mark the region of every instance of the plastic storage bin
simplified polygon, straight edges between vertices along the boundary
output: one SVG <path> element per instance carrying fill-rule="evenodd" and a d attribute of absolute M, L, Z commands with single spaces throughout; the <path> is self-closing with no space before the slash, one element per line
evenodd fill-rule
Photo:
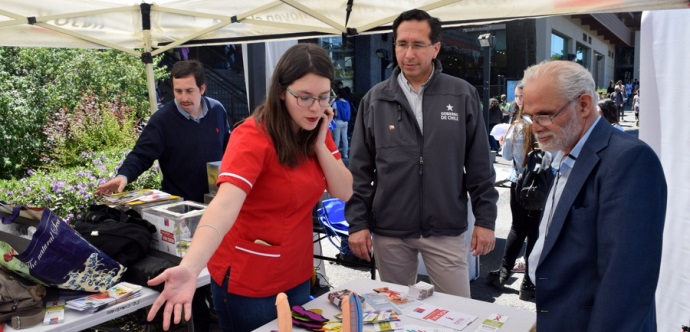
<path fill-rule="evenodd" d="M 191 242 L 192 237 L 207 205 L 191 201 L 183 201 L 175 203 L 156 206 L 144 209 L 142 214 L 143 218 L 147 220 L 156 226 L 157 231 L 152 242 L 152 247 L 164 252 L 181 257 L 185 255 Z"/>

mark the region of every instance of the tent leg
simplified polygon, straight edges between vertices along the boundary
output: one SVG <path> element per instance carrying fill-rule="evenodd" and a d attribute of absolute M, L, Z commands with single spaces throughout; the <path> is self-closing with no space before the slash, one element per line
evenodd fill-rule
<path fill-rule="evenodd" d="M 151 113 L 154 113 L 157 109 L 157 95 L 155 85 L 155 80 L 153 67 L 153 63 L 145 63 L 146 71 L 148 91 L 149 98 L 150 108 Z"/>

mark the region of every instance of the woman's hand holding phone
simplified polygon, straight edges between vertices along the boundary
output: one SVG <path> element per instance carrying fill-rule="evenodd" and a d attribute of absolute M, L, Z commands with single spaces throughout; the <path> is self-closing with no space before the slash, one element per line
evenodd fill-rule
<path fill-rule="evenodd" d="M 329 125 L 333 119 L 334 115 L 334 110 L 330 107 L 326 107 L 324 112 L 319 121 L 319 134 L 315 143 L 316 144 L 325 144 L 325 139 L 327 134 L 329 134 Z"/>

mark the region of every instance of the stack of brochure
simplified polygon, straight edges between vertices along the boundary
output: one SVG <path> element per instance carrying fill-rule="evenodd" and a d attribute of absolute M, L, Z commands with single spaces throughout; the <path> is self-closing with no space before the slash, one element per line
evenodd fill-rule
<path fill-rule="evenodd" d="M 66 306 L 67 308 L 90 313 L 96 312 L 104 308 L 127 300 L 139 296 L 142 286 L 125 282 L 121 282 L 105 291 L 106 292 L 97 293 L 67 301 Z"/>
<path fill-rule="evenodd" d="M 153 189 L 140 189 L 136 190 L 112 194 L 108 196 L 104 196 L 103 199 L 106 204 L 113 205 L 140 204 L 173 199 L 178 197 L 165 192 Z"/>

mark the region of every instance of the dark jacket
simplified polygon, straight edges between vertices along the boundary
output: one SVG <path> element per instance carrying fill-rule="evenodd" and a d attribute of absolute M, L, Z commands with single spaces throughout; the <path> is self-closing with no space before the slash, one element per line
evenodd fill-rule
<path fill-rule="evenodd" d="M 579 154 L 555 208 L 553 208 L 551 221 L 536 270 L 537 331 L 657 331 L 655 293 L 660 272 L 663 234 L 667 197 L 667 188 L 662 166 L 654 151 L 646 144 L 630 135 L 615 129 L 603 119 L 599 119 Z M 625 175 L 619 174 L 620 165 L 626 165 Z"/>
<path fill-rule="evenodd" d="M 178 110 L 174 101 L 169 102 L 153 114 L 140 136 L 132 151 L 128 155 L 117 173 L 127 177 L 129 183 L 133 182 L 157 160 L 163 175 L 162 190 L 171 194 L 180 196 L 187 200 L 202 202 L 204 194 L 208 193 L 208 187 L 206 163 L 221 160 L 229 137 L 229 127 L 225 110 L 218 101 L 207 97 L 202 97 L 208 108 L 206 116 L 201 119 L 199 123 L 184 117 Z"/>
<path fill-rule="evenodd" d="M 397 81 L 400 69 L 396 68 L 391 78 L 374 86 L 361 101 L 352 138 L 349 168 L 354 178 L 354 194 L 345 206 L 350 233 L 369 228 L 373 233 L 393 237 L 414 237 L 438 235 L 458 236 L 468 229 L 467 217 L 468 191 L 471 198 L 476 224 L 493 230 L 496 218 L 498 193 L 494 187 L 495 175 L 490 159 L 486 128 L 479 107 L 480 100 L 476 89 L 466 81 L 441 73 L 441 63 L 435 60 L 436 71 L 426 86 L 423 99 L 424 127 L 423 136 L 408 102 Z"/>

